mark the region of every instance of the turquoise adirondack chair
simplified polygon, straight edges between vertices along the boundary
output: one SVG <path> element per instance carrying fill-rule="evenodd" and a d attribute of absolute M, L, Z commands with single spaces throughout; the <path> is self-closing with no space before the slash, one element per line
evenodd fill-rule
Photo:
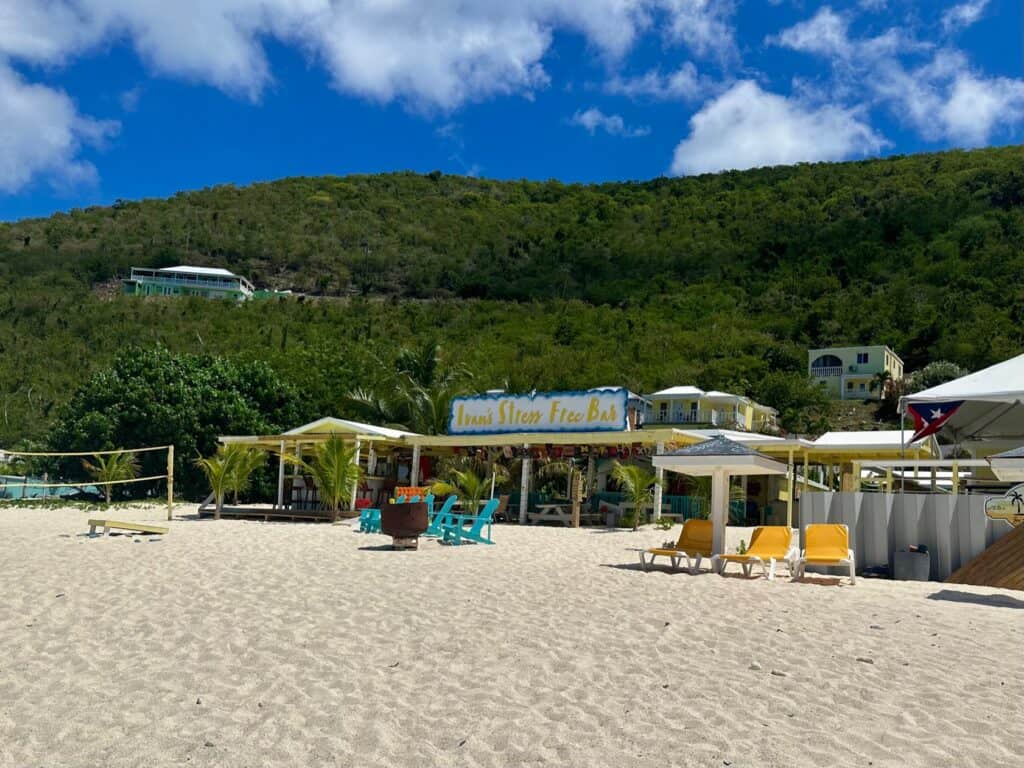
<path fill-rule="evenodd" d="M 371 533 L 379 533 L 381 530 L 381 513 L 380 509 L 368 508 L 360 511 L 360 532 Z"/>
<path fill-rule="evenodd" d="M 500 499 L 491 499 L 485 505 L 479 515 L 455 515 L 452 523 L 442 525 L 443 531 L 443 542 L 458 545 L 467 542 L 490 544 L 495 544 L 491 538 L 491 528 L 493 515 L 499 504 Z M 484 525 L 487 529 L 487 536 L 483 536 Z M 463 526 L 470 524 L 468 529 Z"/>
<path fill-rule="evenodd" d="M 443 525 L 452 523 L 453 515 L 451 511 L 458 499 L 457 495 L 451 495 L 445 502 L 441 509 L 431 516 L 429 525 L 426 531 L 423 535 L 429 537 L 435 537 L 440 538 L 443 534 Z"/>

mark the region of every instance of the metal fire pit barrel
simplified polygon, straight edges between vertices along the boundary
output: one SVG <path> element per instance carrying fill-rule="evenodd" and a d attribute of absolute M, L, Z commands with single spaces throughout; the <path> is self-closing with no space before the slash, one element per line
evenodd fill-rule
<path fill-rule="evenodd" d="M 429 523 L 426 503 L 421 502 L 394 504 L 386 503 L 381 506 L 381 532 L 392 537 L 394 549 L 418 549 L 418 537 L 427 530 Z"/>

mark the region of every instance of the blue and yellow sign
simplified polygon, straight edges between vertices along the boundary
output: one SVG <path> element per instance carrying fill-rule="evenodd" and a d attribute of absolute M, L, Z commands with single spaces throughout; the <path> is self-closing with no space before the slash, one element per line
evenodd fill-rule
<path fill-rule="evenodd" d="M 623 387 L 571 392 L 551 392 L 516 395 L 501 393 L 453 398 L 447 433 L 454 435 L 478 435 L 523 432 L 550 433 L 610 431 L 622 431 L 627 429 L 627 410 L 628 392 Z"/>

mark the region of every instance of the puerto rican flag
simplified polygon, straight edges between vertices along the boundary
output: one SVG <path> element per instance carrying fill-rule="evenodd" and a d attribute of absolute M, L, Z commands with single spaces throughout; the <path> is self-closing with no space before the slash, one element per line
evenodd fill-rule
<path fill-rule="evenodd" d="M 952 402 L 920 403 L 908 405 L 909 412 L 913 416 L 915 424 L 915 431 L 909 442 L 914 442 L 920 439 L 938 432 L 965 401 L 950 401 Z"/>

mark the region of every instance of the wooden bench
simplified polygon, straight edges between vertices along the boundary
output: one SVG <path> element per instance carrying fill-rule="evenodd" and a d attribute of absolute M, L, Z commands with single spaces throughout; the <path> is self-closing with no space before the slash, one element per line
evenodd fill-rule
<path fill-rule="evenodd" d="M 169 528 L 144 524 L 102 519 L 88 519 L 89 536 L 95 536 L 97 527 L 103 527 L 102 536 L 107 534 L 113 529 L 158 535 L 168 534 Z"/>

